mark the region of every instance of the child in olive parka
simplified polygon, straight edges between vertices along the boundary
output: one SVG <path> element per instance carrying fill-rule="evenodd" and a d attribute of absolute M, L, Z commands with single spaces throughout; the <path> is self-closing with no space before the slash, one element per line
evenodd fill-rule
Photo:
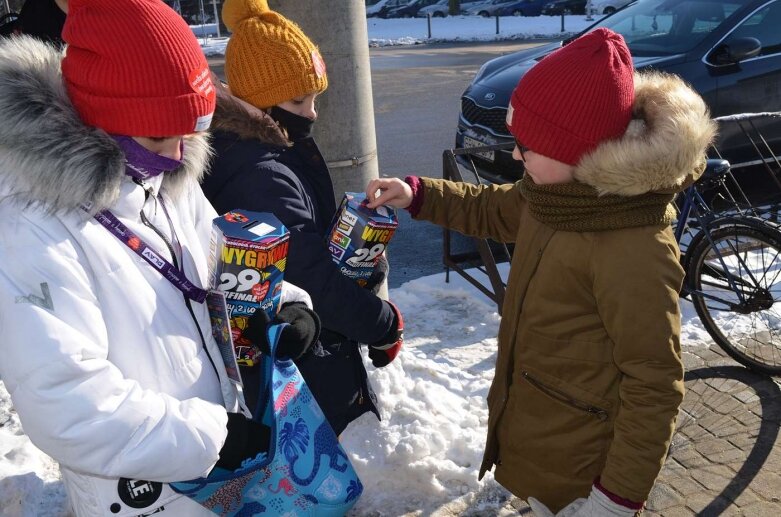
<path fill-rule="evenodd" d="M 621 36 L 606 29 L 598 29 L 575 40 L 542 60 L 521 78 L 508 107 L 507 124 L 517 143 L 512 156 L 524 163 L 525 177 L 515 184 L 480 186 L 419 177 L 373 180 L 366 188 L 372 206 L 385 204 L 408 209 L 416 219 L 431 221 L 468 235 L 515 243 L 499 334 L 495 378 L 488 396 L 489 414 L 487 442 L 480 476 L 495 465 L 495 478 L 517 496 L 528 499 L 537 516 L 630 516 L 641 510 L 665 459 L 684 389 L 680 345 L 679 293 L 684 275 L 671 225 L 676 216 L 672 197 L 701 174 L 715 130 L 703 100 L 676 76 L 633 70 L 631 55 Z"/>

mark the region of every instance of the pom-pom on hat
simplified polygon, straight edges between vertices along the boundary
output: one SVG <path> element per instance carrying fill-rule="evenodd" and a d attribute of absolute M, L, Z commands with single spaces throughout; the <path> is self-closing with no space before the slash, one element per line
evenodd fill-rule
<path fill-rule="evenodd" d="M 517 141 L 537 153 L 571 165 L 576 165 L 584 155 L 594 150 L 602 141 L 619 137 L 624 133 L 631 119 L 634 99 L 633 66 L 631 55 L 621 35 L 601 27 L 578 38 L 543 59 L 529 70 L 521 79 L 513 92 L 507 114 L 507 125 Z"/>
<path fill-rule="evenodd" d="M 163 137 L 183 135 L 208 129 L 215 106 L 216 93 L 205 57 L 190 28 L 178 14 L 160 0 L 70 0 L 68 13 L 63 31 L 63 38 L 68 45 L 62 63 L 62 73 L 69 97 L 83 122 L 111 133 L 130 136 Z"/>
<path fill-rule="evenodd" d="M 264 109 L 301 96 L 325 91 L 328 84 L 325 65 L 318 49 L 296 24 L 276 12 L 269 9 L 267 0 L 225 0 L 222 11 L 223 21 L 232 33 L 225 55 L 225 72 L 231 93 L 256 107 Z"/>

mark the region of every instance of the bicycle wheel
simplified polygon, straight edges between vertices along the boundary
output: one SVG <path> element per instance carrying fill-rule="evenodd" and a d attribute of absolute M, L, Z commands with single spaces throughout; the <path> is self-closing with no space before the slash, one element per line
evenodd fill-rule
<path fill-rule="evenodd" d="M 689 251 L 686 258 L 688 287 L 693 305 L 705 328 L 714 340 L 730 357 L 753 370 L 773 375 L 781 374 L 781 302 L 781 251 L 781 232 L 766 225 L 748 222 L 721 226 L 708 230 L 711 240 L 704 234 Z"/>

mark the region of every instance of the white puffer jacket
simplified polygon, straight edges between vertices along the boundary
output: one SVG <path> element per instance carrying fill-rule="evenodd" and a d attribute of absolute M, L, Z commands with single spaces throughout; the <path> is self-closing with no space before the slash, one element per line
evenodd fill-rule
<path fill-rule="evenodd" d="M 0 306 L 0 373 L 26 432 L 35 445 L 58 461 L 74 510 L 79 517 L 156 515 L 213 515 L 199 505 L 174 493 L 165 483 L 205 476 L 215 464 L 226 436 L 227 411 L 238 411 L 237 390 L 228 379 L 213 338 L 206 304 L 186 303 L 180 291 L 78 206 L 90 202 L 93 209 L 107 208 L 161 255 L 173 261 L 164 240 L 141 222 L 140 211 L 172 242 L 171 228 L 159 201 L 164 200 L 181 250 L 175 253 L 189 280 L 205 286 L 211 222 L 216 215 L 196 184 L 208 156 L 207 140 L 198 136 L 185 143 L 185 165 L 142 188 L 125 177 L 120 149 L 104 132 L 83 126 L 64 93 L 59 68 L 61 55 L 52 48 L 24 37 L 0 43 Z"/>

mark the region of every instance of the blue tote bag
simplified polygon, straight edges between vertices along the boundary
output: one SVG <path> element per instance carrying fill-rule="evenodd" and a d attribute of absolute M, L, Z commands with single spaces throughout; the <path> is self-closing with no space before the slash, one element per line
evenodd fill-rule
<path fill-rule="evenodd" d="M 363 491 L 363 487 L 354 469 L 293 361 L 276 358 L 277 344 L 283 325 L 270 325 L 268 331 L 272 354 L 262 358 L 264 390 L 260 399 L 266 401 L 261 421 L 272 429 L 269 453 L 244 462 L 241 468 L 233 471 L 215 468 L 208 477 L 185 482 L 170 483 L 173 489 L 191 498 L 218 515 L 235 517 L 244 516 L 268 516 L 337 517 L 345 515 L 355 504 Z"/>

